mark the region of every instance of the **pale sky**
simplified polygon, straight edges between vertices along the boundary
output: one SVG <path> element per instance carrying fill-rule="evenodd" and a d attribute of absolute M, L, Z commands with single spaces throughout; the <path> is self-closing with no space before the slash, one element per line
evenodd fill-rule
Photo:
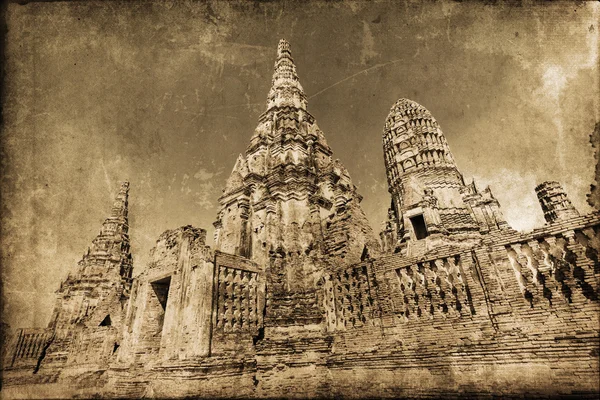
<path fill-rule="evenodd" d="M 469 182 L 473 176 L 481 189 L 490 184 L 511 226 L 526 231 L 544 223 L 533 188 L 548 179 L 561 181 L 578 210 L 589 213 L 585 198 L 593 178 L 594 159 L 589 137 L 599 116 L 598 3 L 586 2 L 515 7 L 443 2 L 432 4 L 385 2 L 238 3 L 221 1 L 211 3 L 63 2 L 12 4 L 7 6 L 6 76 L 2 141 L 4 166 L 2 189 L 3 317 L 12 327 L 45 326 L 50 318 L 55 290 L 84 253 L 109 211 L 120 180 L 130 179 L 130 223 L 135 275 L 143 269 L 150 249 L 162 231 L 189 224 L 206 229 L 212 237 L 219 195 L 239 153 L 243 153 L 266 105 L 278 40 L 289 40 L 301 82 L 307 94 L 309 111 L 315 116 L 335 155 L 347 168 L 364 199 L 362 206 L 377 233 L 389 203 L 380 136 L 387 114 L 397 98 L 407 97 L 427 107 L 439 122 L 459 168 Z"/>

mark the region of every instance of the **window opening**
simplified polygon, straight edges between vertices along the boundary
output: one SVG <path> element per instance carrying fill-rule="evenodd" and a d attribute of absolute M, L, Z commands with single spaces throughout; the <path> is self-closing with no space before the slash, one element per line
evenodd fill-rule
<path fill-rule="evenodd" d="M 422 214 L 420 214 L 409 218 L 411 223 L 417 240 L 420 240 L 426 238 L 429 234 L 427 230 L 427 229 L 424 218 Z"/>

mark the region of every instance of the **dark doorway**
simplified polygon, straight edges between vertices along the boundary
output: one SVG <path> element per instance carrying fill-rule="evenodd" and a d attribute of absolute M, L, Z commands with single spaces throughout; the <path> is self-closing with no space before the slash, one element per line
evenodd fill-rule
<path fill-rule="evenodd" d="M 426 226 L 423 215 L 421 214 L 414 216 L 409 218 L 413 228 L 413 230 L 415 233 L 416 239 L 419 240 L 426 238 L 428 235 L 427 227 Z"/>
<path fill-rule="evenodd" d="M 99 326 L 110 326 L 112 325 L 112 321 L 111 320 L 110 315 L 106 315 L 106 316 L 102 321 Z"/>
<path fill-rule="evenodd" d="M 165 313 L 167 305 L 168 296 L 171 280 L 171 276 L 151 283 L 155 298 L 151 303 L 149 307 L 154 315 L 154 318 L 157 324 L 156 329 L 156 333 L 162 333 L 163 326 Z"/>
<path fill-rule="evenodd" d="M 168 293 L 170 285 L 170 279 L 172 278 L 168 277 L 151 283 L 155 294 L 159 302 L 162 307 L 163 311 L 166 310 L 166 306 L 168 297 Z"/>

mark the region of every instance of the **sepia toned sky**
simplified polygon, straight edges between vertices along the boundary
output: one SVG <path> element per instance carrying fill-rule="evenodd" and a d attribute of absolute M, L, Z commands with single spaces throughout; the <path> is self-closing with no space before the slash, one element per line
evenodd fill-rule
<path fill-rule="evenodd" d="M 423 5 L 415 2 L 181 2 L 62 2 L 9 4 L 6 13 L 7 32 L 5 52 L 4 123 L 2 135 L 2 240 L 3 318 L 12 328 L 47 325 L 54 302 L 54 291 L 82 256 L 108 214 L 120 180 L 130 179 L 130 230 L 136 275 L 144 267 L 150 249 L 162 231 L 189 224 L 206 229 L 211 237 L 218 198 L 238 154 L 244 152 L 266 102 L 279 38 L 290 41 L 300 80 L 308 96 L 308 109 L 316 118 L 335 154 L 349 171 L 364 198 L 362 206 L 377 233 L 389 203 L 380 136 L 389 109 L 398 98 L 407 97 L 427 107 L 441 125 L 458 166 L 468 180 L 474 177 L 480 188 L 490 185 L 512 227 L 525 231 L 544 223 L 534 192 L 535 185 L 549 179 L 561 181 L 578 210 L 589 213 L 585 198 L 593 179 L 594 159 L 589 137 L 599 116 L 598 3 L 560 3 L 517 6 L 440 2 Z"/>

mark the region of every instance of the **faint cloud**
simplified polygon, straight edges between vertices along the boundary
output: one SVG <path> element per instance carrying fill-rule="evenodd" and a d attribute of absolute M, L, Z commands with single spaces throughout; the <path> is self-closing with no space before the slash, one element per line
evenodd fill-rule
<path fill-rule="evenodd" d="M 499 201 L 503 214 L 510 226 L 519 231 L 527 231 L 544 224 L 543 214 L 534 189 L 537 184 L 541 183 L 539 176 L 532 172 L 525 172 L 504 168 L 488 172 L 485 176 L 481 175 L 473 175 L 478 188 L 482 190 L 489 185 L 494 195 Z"/>
<path fill-rule="evenodd" d="M 181 183 L 180 192 L 186 194 L 186 195 L 190 193 L 191 191 L 191 189 L 188 182 L 189 180 L 189 176 L 188 174 L 184 174 Z"/>
<path fill-rule="evenodd" d="M 203 158 L 199 158 L 195 163 L 195 167 L 198 168 L 197 172 L 193 175 L 194 179 L 203 182 L 215 178 L 223 173 L 223 167 L 217 168 L 217 163 L 216 165 L 215 159 L 210 160 L 210 164 L 213 168 L 212 169 L 203 167 L 205 166 L 207 160 Z"/>
<path fill-rule="evenodd" d="M 201 181 L 205 181 L 210 179 L 220 174 L 220 172 L 216 173 L 211 172 L 204 168 L 199 169 L 194 175 L 194 178 Z"/>
<path fill-rule="evenodd" d="M 543 74 L 543 92 L 555 101 L 558 101 L 559 98 L 568 81 L 568 77 L 562 67 L 558 65 L 549 65 L 545 70 Z"/>
<path fill-rule="evenodd" d="M 212 200 L 215 196 L 216 187 L 212 181 L 208 181 L 201 184 L 200 183 L 199 190 L 194 193 L 195 198 L 195 202 L 200 208 L 205 209 L 209 209 L 214 207 Z"/>
<path fill-rule="evenodd" d="M 380 54 L 374 50 L 375 45 L 375 41 L 369 26 L 369 22 L 363 21 L 363 34 L 361 54 L 360 56 L 361 64 L 364 65 L 373 58 Z"/>

